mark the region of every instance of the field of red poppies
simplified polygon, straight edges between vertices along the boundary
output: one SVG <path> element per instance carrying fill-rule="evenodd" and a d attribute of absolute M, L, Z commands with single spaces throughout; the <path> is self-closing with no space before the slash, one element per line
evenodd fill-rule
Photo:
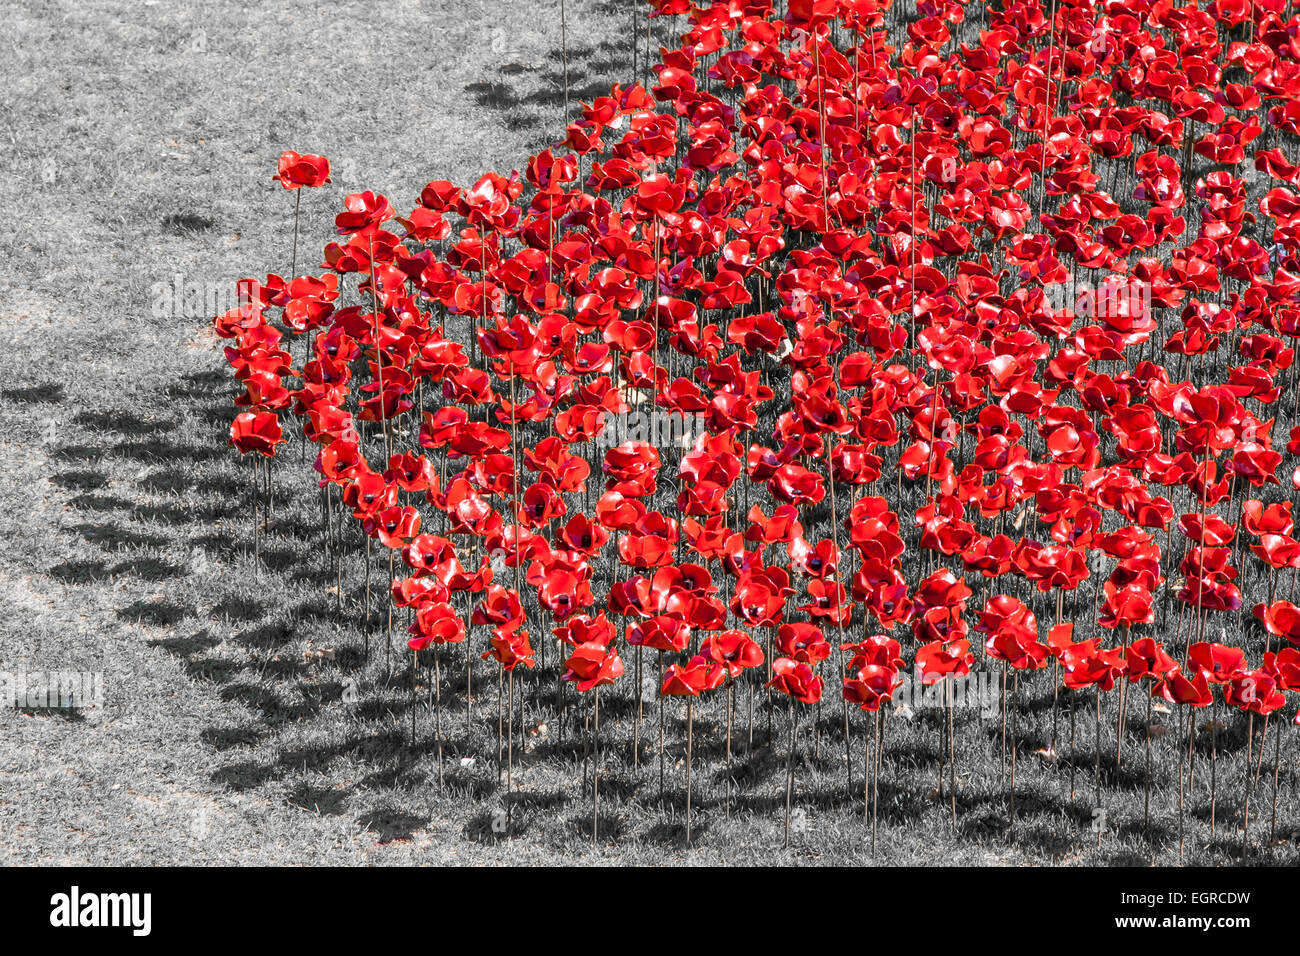
<path fill-rule="evenodd" d="M 925 4 L 903 10 L 875 0 L 656 0 L 630 18 L 628 43 L 641 49 L 634 75 L 578 105 L 561 141 L 529 158 L 522 173 L 427 183 L 412 206 L 369 190 L 331 194 L 328 158 L 286 151 L 278 166 L 293 268 L 241 283 L 241 303 L 215 319 L 239 387 L 229 441 L 250 461 L 246 530 L 255 563 L 274 534 L 274 494 L 314 463 L 319 515 L 316 554 L 337 603 L 361 616 L 358 678 L 343 682 L 341 704 L 373 673 L 410 694 L 400 732 L 429 756 L 419 785 L 485 802 L 488 839 L 519 837 L 541 801 L 563 801 L 585 840 L 617 844 L 669 809 L 665 840 L 689 848 L 735 814 L 772 820 L 774 846 L 800 845 L 818 811 L 844 817 L 835 838 L 874 854 L 881 825 L 922 818 L 984 848 L 1053 843 L 1058 857 L 1109 847 L 1115 860 L 1294 859 L 1300 555 L 1288 496 L 1300 481 L 1293 339 L 1300 331 L 1295 17 L 1283 2 Z M 545 750 L 581 773 L 555 791 L 530 785 L 528 767 Z M 335 240 L 299 234 L 302 205 L 336 203 Z M 483 760 L 492 771 L 467 790 L 463 771 Z"/>
<path fill-rule="evenodd" d="M 72 666 L 106 673 L 104 713 L 5 712 L 0 735 L 0 860 L 84 861 L 1297 864 L 1295 467 L 1296 198 L 1293 11 L 1282 3 L 966 5 L 811 3 L 636 3 L 285 5 L 247 10 L 217 0 L 203 10 L 111 3 L 11 19 L 5 97 L 13 159 L 0 191 L 17 216 L 0 289 L 3 473 L 0 668 Z M 420 36 L 438 51 L 437 70 L 409 69 L 402 38 Z"/>

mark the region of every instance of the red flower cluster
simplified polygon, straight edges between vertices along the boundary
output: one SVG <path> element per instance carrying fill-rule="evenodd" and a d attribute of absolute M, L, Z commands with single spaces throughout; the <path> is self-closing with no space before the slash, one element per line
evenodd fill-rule
<path fill-rule="evenodd" d="M 1278 0 L 1179 7 L 1164 0 L 1047 5 L 1016 0 L 986 11 L 976 46 L 953 41 L 969 10 L 958 2 L 922 2 L 900 49 L 885 42 L 886 0 L 789 0 L 781 19 L 770 0 L 654 0 L 655 13 L 688 19 L 679 46 L 664 51 L 654 86 L 615 86 L 566 127 L 562 148 L 532 156 L 522 176 L 488 173 L 467 188 L 431 181 L 409 214 L 369 191 L 347 196 L 319 276 L 267 277 L 242 306 L 215 320 L 241 388 L 231 444 L 273 457 L 290 411 L 319 450 L 314 467 L 366 531 L 405 565 L 392 602 L 410 612 L 413 649 L 468 639 L 456 594 L 477 600 L 467 625 L 487 629 L 487 653 L 507 668 L 534 663 L 525 622 L 545 619 L 569 651 L 563 676 L 585 691 L 622 676 L 621 644 L 681 657 L 666 670 L 661 693 L 695 696 L 769 662 L 768 685 L 804 703 L 818 702 L 835 631 L 848 701 L 872 711 L 891 698 L 909 656 L 927 684 L 970 672 L 972 623 L 986 658 L 1029 672 L 1057 661 L 1065 687 L 1111 689 L 1121 675 L 1176 703 L 1205 707 L 1217 685 L 1229 706 L 1268 714 L 1299 688 L 1300 608 L 1274 594 L 1276 570 L 1300 568 L 1290 501 L 1258 501 L 1300 449 L 1300 422 L 1279 400 L 1295 383 L 1293 339 L 1300 334 L 1300 104 L 1295 19 Z M 623 440 L 593 458 L 594 443 L 630 412 L 698 417 L 705 429 L 684 449 Z M 1242 649 L 1201 640 L 1208 620 L 1230 627 L 1257 619 L 1265 652 L 1252 668 Z M 286 152 L 277 178 L 287 190 L 329 181 L 326 160 Z M 1269 594 L 1244 618 L 1247 561 Z M 1075 643 L 1090 614 L 1079 590 L 1092 591 L 1096 633 Z M 981 578 L 997 589 L 972 613 L 967 604 Z M 1173 606 L 1178 629 L 1142 636 Z M 1131 195 L 1114 194 L 1121 164 L 1136 176 Z M 853 643 L 842 636 L 851 626 L 885 633 Z M 1057 618 L 1043 641 L 1034 604 Z M 1279 417 L 1293 425 L 1286 445 L 1273 436 Z M 1271 182 L 1260 200 L 1248 201 L 1256 176 Z"/>

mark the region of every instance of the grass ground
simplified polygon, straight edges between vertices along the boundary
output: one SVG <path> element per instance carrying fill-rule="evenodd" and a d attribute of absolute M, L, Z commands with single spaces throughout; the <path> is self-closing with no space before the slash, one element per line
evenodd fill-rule
<path fill-rule="evenodd" d="M 466 712 L 462 651 L 447 661 L 443 792 L 424 673 L 414 706 L 405 661 L 386 662 L 384 630 L 366 626 L 360 565 L 353 562 L 338 595 L 323 552 L 309 470 L 291 446 L 277 466 L 273 512 L 259 567 L 250 557 L 249 472 L 224 445 L 231 412 L 229 374 L 201 304 L 155 311 L 159 284 L 228 288 L 238 277 L 288 268 L 292 199 L 269 181 L 282 148 L 323 153 L 335 160 L 335 186 L 303 199 L 304 250 L 316 251 L 344 192 L 372 187 L 408 204 L 430 178 L 467 182 L 486 169 L 516 169 L 562 125 L 559 4 L 450 3 L 206 5 L 202 13 L 158 3 L 5 4 L 7 56 L 0 101 L 8 136 L 0 199 L 13 218 L 0 239 L 7 267 L 0 277 L 0 533 L 7 544 L 0 556 L 0 669 L 103 671 L 107 707 L 78 714 L 25 710 L 0 712 L 0 863 L 775 863 L 1177 863 L 1177 731 L 1154 740 L 1153 847 L 1143 834 L 1143 774 L 1135 704 L 1122 763 L 1115 760 L 1116 703 L 1107 701 L 1100 741 L 1107 824 L 1095 841 L 1091 697 L 1078 700 L 1077 742 L 1052 765 L 1032 754 L 1051 740 L 1052 694 L 1046 678 L 1022 689 L 1017 831 L 1007 834 L 1000 720 L 957 712 L 957 827 L 938 792 L 940 715 L 888 720 L 875 856 L 861 815 L 862 753 L 854 748 L 850 783 L 834 729 L 840 715 L 834 691 L 800 737 L 793 846 L 782 849 L 787 721 L 757 708 L 753 741 L 738 731 L 731 811 L 726 806 L 721 698 L 701 706 L 695 720 L 695 849 L 683 846 L 682 708 L 670 701 L 662 797 L 653 708 L 643 729 L 639 768 L 632 768 L 629 697 L 606 695 L 601 841 L 592 847 L 582 714 L 558 722 L 549 710 L 556 665 L 522 678 L 526 698 L 508 835 L 495 832 L 504 795 L 497 764 L 495 668 L 475 662 L 473 713 Z M 575 99 L 601 92 L 631 71 L 624 4 L 569 3 L 570 82 Z M 1237 858 L 1245 731 L 1234 722 L 1219 742 L 1217 832 L 1210 840 L 1203 765 L 1189 807 L 1188 862 L 1229 863 Z M 1255 862 L 1297 863 L 1294 763 L 1283 764 L 1279 845 L 1252 851 Z M 1267 816 L 1267 780 L 1251 810 Z M 1063 741 L 1071 711 L 1056 710 Z"/>

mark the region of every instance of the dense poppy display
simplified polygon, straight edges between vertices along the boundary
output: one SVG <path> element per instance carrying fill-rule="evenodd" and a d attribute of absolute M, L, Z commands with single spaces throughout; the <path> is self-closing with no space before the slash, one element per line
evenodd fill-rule
<path fill-rule="evenodd" d="M 660 696 L 683 696 L 689 736 L 695 698 L 726 695 L 728 759 L 737 686 L 791 722 L 791 753 L 800 709 L 842 708 L 844 740 L 876 740 L 865 781 L 878 767 L 882 718 L 909 671 L 925 686 L 954 684 L 982 665 L 1022 682 L 1096 696 L 1137 692 L 1179 712 L 1190 753 L 1194 707 L 1236 708 L 1267 741 L 1300 690 L 1299 548 L 1286 489 L 1300 486 L 1300 394 L 1293 367 L 1300 326 L 1300 19 L 1280 0 L 1177 5 L 1169 0 L 918 4 L 913 20 L 888 28 L 889 0 L 652 0 L 647 11 L 685 30 L 644 82 L 613 86 L 519 173 L 426 185 L 409 213 L 369 190 L 346 196 L 317 275 L 270 275 L 215 324 L 241 388 L 230 444 L 269 459 L 298 431 L 313 444 L 326 513 L 350 512 L 390 571 L 388 622 L 407 620 L 411 653 L 496 661 L 513 694 L 514 669 L 540 667 L 583 694 L 626 683 L 639 740 L 643 667 L 658 668 Z M 298 193 L 330 181 L 324 158 L 285 152 L 276 180 Z M 620 439 L 631 415 L 698 425 L 677 442 Z"/>

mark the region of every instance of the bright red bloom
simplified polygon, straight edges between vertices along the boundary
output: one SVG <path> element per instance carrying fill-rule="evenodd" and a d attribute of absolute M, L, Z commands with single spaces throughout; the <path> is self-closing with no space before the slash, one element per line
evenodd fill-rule
<path fill-rule="evenodd" d="M 1188 664 L 1202 674 L 1212 683 L 1225 683 L 1245 673 L 1245 655 L 1241 649 L 1211 642 L 1199 642 L 1190 645 L 1187 652 Z"/>
<path fill-rule="evenodd" d="M 812 624 L 800 622 L 782 624 L 777 632 L 776 649 L 779 654 L 814 666 L 830 656 L 831 646 L 826 640 L 820 628 Z"/>
<path fill-rule="evenodd" d="M 229 444 L 234 446 L 242 453 L 257 452 L 269 458 L 274 457 L 276 447 L 284 441 L 278 417 L 274 412 L 247 412 L 237 415 L 231 427 Z"/>
<path fill-rule="evenodd" d="M 702 692 L 716 688 L 726 677 L 726 670 L 702 656 L 696 654 L 686 665 L 671 665 L 666 671 L 660 693 L 664 695 L 699 696 Z"/>
<path fill-rule="evenodd" d="M 493 634 L 490 640 L 490 650 L 482 654 L 483 659 L 493 658 L 499 662 L 505 671 L 511 671 L 521 664 L 529 668 L 535 667 L 534 652 L 530 644 L 527 631 L 517 631 L 512 630 Z"/>
<path fill-rule="evenodd" d="M 928 686 L 948 676 L 960 677 L 968 674 L 974 663 L 974 656 L 970 651 L 970 642 L 961 638 L 949 641 L 937 640 L 929 642 L 917 650 L 914 659 L 921 676 L 922 684 Z"/>
<path fill-rule="evenodd" d="M 464 622 L 449 603 L 441 602 L 428 602 L 418 607 L 415 620 L 410 627 L 410 633 L 415 635 L 407 644 L 414 650 L 423 650 L 432 645 L 464 642 L 466 635 Z"/>
<path fill-rule="evenodd" d="M 883 703 L 891 698 L 895 689 L 901 684 L 901 678 L 895 669 L 877 665 L 868 665 L 859 669 L 850 677 L 845 678 L 843 685 L 844 696 L 852 703 L 867 711 L 877 711 Z"/>
<path fill-rule="evenodd" d="M 616 651 L 594 642 L 578 645 L 565 663 L 566 670 L 561 679 L 567 681 L 576 681 L 579 690 L 585 692 L 595 687 L 612 683 L 624 674 L 624 664 Z"/>
<path fill-rule="evenodd" d="M 279 159 L 277 176 L 272 177 L 279 181 L 284 189 L 289 190 L 305 187 L 319 187 L 331 181 L 329 160 L 322 156 L 311 154 L 301 154 L 291 151 L 285 151 Z"/>
<path fill-rule="evenodd" d="M 1260 620 L 1270 635 L 1284 638 L 1294 644 L 1300 645 L 1300 608 L 1290 601 L 1280 600 L 1270 604 L 1257 604 L 1252 610 L 1253 617 Z"/>
<path fill-rule="evenodd" d="M 341 235 L 356 235 L 364 237 L 373 237 L 383 222 L 394 217 L 395 211 L 386 198 L 367 190 L 361 193 L 350 194 L 345 199 L 345 212 L 339 213 L 335 219 L 337 232 Z"/>
<path fill-rule="evenodd" d="M 742 631 L 736 630 L 727 630 L 709 636 L 701 644 L 701 655 L 721 666 L 729 678 L 736 678 L 746 669 L 751 669 L 762 665 L 765 659 L 761 645 Z"/>
<path fill-rule="evenodd" d="M 767 685 L 806 704 L 814 704 L 820 700 L 824 685 L 822 680 L 807 663 L 796 661 L 787 657 L 777 657 L 772 663 L 772 678 Z"/>

